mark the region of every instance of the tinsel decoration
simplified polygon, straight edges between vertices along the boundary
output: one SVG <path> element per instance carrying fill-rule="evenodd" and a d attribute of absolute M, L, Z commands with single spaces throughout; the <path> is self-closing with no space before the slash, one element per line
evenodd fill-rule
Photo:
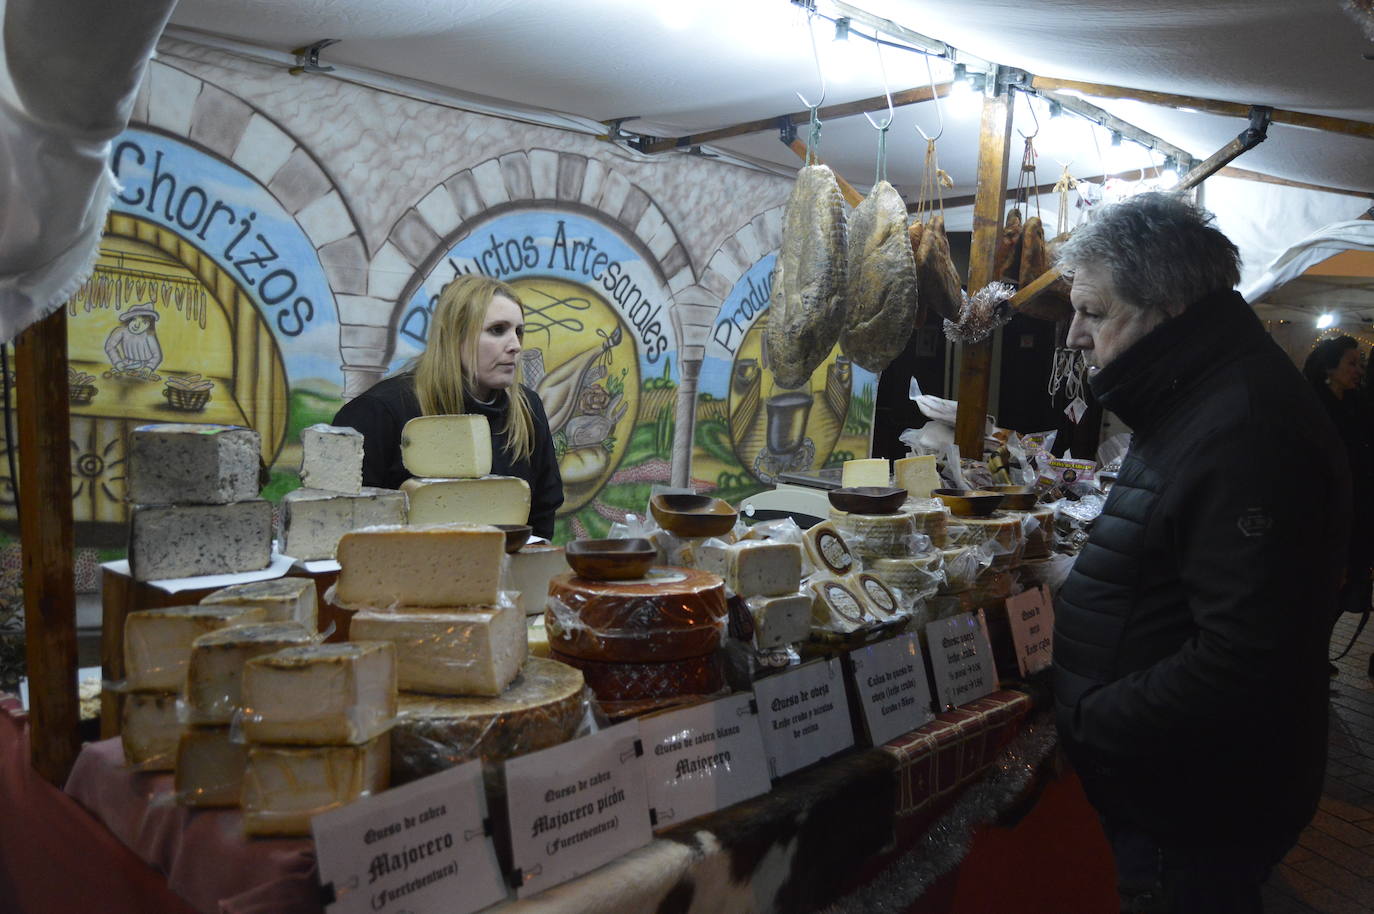
<path fill-rule="evenodd" d="M 1056 729 L 1050 714 L 1045 712 L 1034 716 L 995 761 L 989 774 L 965 791 L 950 809 L 933 824 L 916 844 L 868 883 L 825 910 L 827 914 L 867 914 L 905 911 L 940 877 L 956 868 L 969 853 L 974 829 L 992 822 L 1016 802 L 1031 782 L 1037 770 L 1057 744 Z"/>
<path fill-rule="evenodd" d="M 966 294 L 957 323 L 946 319 L 944 323 L 945 336 L 951 341 L 967 344 L 980 342 L 990 336 L 996 329 L 1009 321 L 1012 316 L 1012 309 L 1005 304 L 1014 294 L 1016 288 L 1007 282 L 991 282 L 970 296 Z"/>
<path fill-rule="evenodd" d="M 1367 38 L 1374 42 L 1374 0 L 1346 0 L 1344 5 L 1348 14 L 1357 21 Z"/>

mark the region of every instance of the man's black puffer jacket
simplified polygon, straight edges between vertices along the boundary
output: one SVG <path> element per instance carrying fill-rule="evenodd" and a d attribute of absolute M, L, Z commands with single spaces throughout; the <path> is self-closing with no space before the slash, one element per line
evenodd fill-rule
<path fill-rule="evenodd" d="M 1103 815 L 1171 842 L 1268 844 L 1293 838 L 1314 813 L 1323 778 L 1327 735 L 1326 651 L 1334 596 L 1344 566 L 1350 519 L 1350 485 L 1342 446 L 1312 390 L 1237 293 L 1206 297 L 1144 337 L 1091 379 L 1094 394 L 1134 430 L 1133 444 L 1107 502 L 1057 599 L 1054 649 L 1057 722 L 1062 739 L 1093 803 Z"/>

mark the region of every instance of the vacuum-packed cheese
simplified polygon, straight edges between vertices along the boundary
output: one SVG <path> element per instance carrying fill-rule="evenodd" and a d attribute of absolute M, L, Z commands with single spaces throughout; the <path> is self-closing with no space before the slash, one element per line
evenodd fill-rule
<path fill-rule="evenodd" d="M 832 508 L 830 518 L 852 552 L 866 563 L 878 558 L 906 556 L 916 551 L 916 527 L 913 513 L 903 510 L 890 514 L 877 515 L 849 513 Z"/>
<path fill-rule="evenodd" d="M 389 734 L 385 733 L 362 745 L 295 747 L 272 745 L 250 745 L 243 781 L 242 802 L 245 833 L 259 836 L 305 836 L 310 834 L 310 821 L 313 816 L 348 804 L 356 800 L 385 790 L 389 782 L 390 755 Z"/>
<path fill-rule="evenodd" d="M 1054 508 L 1046 506 L 1039 506 L 1028 511 L 1008 511 L 1008 515 L 1022 519 L 1024 546 L 1022 554 L 1022 561 L 1034 561 L 1046 559 L 1052 554 L 1054 545 Z"/>
<path fill-rule="evenodd" d="M 178 744 L 174 785 L 178 802 L 184 805 L 198 807 L 231 807 L 240 805 L 243 778 L 247 760 L 247 744 L 231 740 L 231 728 L 227 726 L 214 727 L 191 727 L 183 730 Z"/>
<path fill-rule="evenodd" d="M 590 689 L 600 702 L 658 702 L 690 696 L 710 696 L 725 688 L 724 668 L 719 652 L 685 659 L 650 662 L 604 662 L 569 656 L 559 652 L 555 643 L 554 658 L 581 671 Z"/>
<path fill-rule="evenodd" d="M 936 551 L 928 554 L 898 558 L 886 558 L 875 560 L 868 569 L 890 587 L 897 589 L 909 601 L 935 594 L 944 583 L 943 556 L 941 552 Z"/>
<path fill-rule="evenodd" d="M 182 727 L 178 719 L 177 706 L 179 695 L 175 692 L 132 691 L 123 696 L 120 736 L 126 765 L 145 771 L 172 770 L 175 766 L 177 747 Z"/>
<path fill-rule="evenodd" d="M 312 631 L 316 631 L 318 606 L 316 585 L 313 579 L 297 577 L 283 577 L 277 579 L 232 585 L 213 592 L 201 600 L 201 605 L 259 607 L 265 612 L 262 621 L 295 621 Z"/>
<path fill-rule="evenodd" d="M 528 656 L 548 659 L 551 655 L 551 651 L 544 616 L 541 612 L 539 615 L 526 616 L 526 628 Z"/>
<path fill-rule="evenodd" d="M 948 546 L 953 547 L 976 547 L 988 544 L 987 549 L 992 555 L 992 564 L 996 569 L 1009 568 L 1019 564 L 1024 546 L 1022 532 L 1022 519 L 1018 516 L 1011 516 L 1001 511 L 988 516 L 958 517 L 950 519 L 948 530 Z"/>
<path fill-rule="evenodd" d="M 339 542 L 338 557 L 341 567 L 333 600 L 346 608 L 385 608 L 395 606 L 448 607 L 496 605 L 506 536 L 496 527 L 471 524 L 448 524 L 416 527 L 375 527 L 346 533 Z"/>
<path fill-rule="evenodd" d="M 865 601 L 842 581 L 833 579 L 822 579 L 809 582 L 807 587 L 812 597 L 812 628 L 827 632 L 850 633 L 877 621 L 867 614 Z"/>
<path fill-rule="evenodd" d="M 371 526 L 407 524 L 407 497 L 402 491 L 364 486 L 357 495 L 348 495 L 316 489 L 298 488 L 283 496 L 280 511 L 279 548 L 283 554 L 302 561 L 329 559 L 335 558 L 339 541 L 346 532 Z"/>
<path fill-rule="evenodd" d="M 398 683 L 401 690 L 446 695 L 498 696 L 517 675 L 528 653 L 524 615 L 512 603 L 501 606 L 477 607 L 464 610 L 409 611 L 403 607 L 393 612 L 355 612 L 350 624 L 350 638 L 355 641 L 386 641 L 395 645 Z"/>
<path fill-rule="evenodd" d="M 257 743 L 318 744 L 356 744 L 366 742 L 389 728 L 395 717 L 397 688 L 396 653 L 393 644 L 374 641 L 311 645 L 289 648 L 249 660 L 245 667 L 242 690 L 244 709 L 241 722 L 246 740 Z"/>
<path fill-rule="evenodd" d="M 754 641 L 759 649 L 775 649 L 806 640 L 811 625 L 812 597 L 805 593 L 794 593 L 781 596 L 759 596 L 748 598 L 746 604 L 754 623 Z"/>
<path fill-rule="evenodd" d="M 402 429 L 401 442 L 402 461 L 407 471 L 417 477 L 474 478 L 486 476 L 491 472 L 493 460 L 489 423 L 485 416 L 476 414 L 423 416 L 410 419 Z"/>
<path fill-rule="evenodd" d="M 229 504 L 135 504 L 131 511 L 128 559 L 132 578 L 141 582 L 217 574 L 230 574 L 266 568 L 271 561 L 272 505 L 263 499 L 252 499 Z"/>
<path fill-rule="evenodd" d="M 286 648 L 313 643 L 314 635 L 297 622 L 265 622 L 218 630 L 197 638 L 193 643 L 187 677 L 186 696 L 193 725 L 225 725 L 231 723 L 234 713 L 242 707 L 242 683 L 244 668 L 248 660 Z"/>
<path fill-rule="evenodd" d="M 563 547 L 550 544 L 527 544 L 517 552 L 505 556 L 506 569 L 504 589 L 518 593 L 516 600 L 518 606 L 525 615 L 542 617 L 548 592 L 549 582 L 558 575 L 568 572 L 569 568 Z"/>
<path fill-rule="evenodd" d="M 401 485 L 409 500 L 409 522 L 414 525 L 456 523 L 489 524 L 528 524 L 530 501 L 529 485 L 525 480 L 510 476 L 486 476 L 481 478 L 411 478 Z"/>
<path fill-rule="evenodd" d="M 843 461 L 841 483 L 843 487 L 857 487 L 861 486 L 886 487 L 890 485 L 890 468 L 886 458 L 864 458 Z"/>
<path fill-rule="evenodd" d="M 302 486 L 313 489 L 350 494 L 360 494 L 362 487 L 363 435 L 354 428 L 317 424 L 303 429 L 301 433 L 302 459 L 300 474 Z"/>
<path fill-rule="evenodd" d="M 910 496 L 917 499 L 930 499 L 932 490 L 943 486 L 938 472 L 935 456 L 928 455 L 900 458 L 895 461 L 893 467 L 896 486 L 906 489 Z"/>
<path fill-rule="evenodd" d="M 698 568 L 719 575 L 730 590 L 741 597 L 766 596 L 777 596 L 796 592 L 801 578 L 801 549 L 797 544 L 759 540 L 747 540 L 732 544 L 709 544 L 702 546 L 698 553 Z"/>
<path fill-rule="evenodd" d="M 727 610 L 724 581 L 715 574 L 691 568 L 657 567 L 643 579 L 632 581 L 595 581 L 567 573 L 550 581 L 550 597 L 545 617 L 550 647 L 559 653 L 593 661 L 650 662 L 681 659 L 709 654 L 721 646 Z"/>
<path fill-rule="evenodd" d="M 843 576 L 853 570 L 855 566 L 854 556 L 843 536 L 834 523 L 829 520 L 816 524 L 806 530 L 803 536 L 803 546 L 808 562 L 815 571 L 835 576 Z"/>
<path fill-rule="evenodd" d="M 901 602 L 898 596 L 887 583 L 874 573 L 865 571 L 852 574 L 844 582 L 864 600 L 867 613 L 881 621 L 888 621 L 896 617 L 900 612 Z"/>
<path fill-rule="evenodd" d="M 253 499 L 259 494 L 260 437 L 253 429 L 226 425 L 165 423 L 137 426 L 129 436 L 126 476 L 126 497 L 131 503 L 148 505 L 193 504 L 225 504 Z"/>
<path fill-rule="evenodd" d="M 133 611 L 126 616 L 124 630 L 124 659 L 126 686 L 131 689 L 182 693 L 185 687 L 187 667 L 195 640 L 204 634 L 230 626 L 265 621 L 267 612 L 260 606 L 196 606 L 192 605 Z"/>

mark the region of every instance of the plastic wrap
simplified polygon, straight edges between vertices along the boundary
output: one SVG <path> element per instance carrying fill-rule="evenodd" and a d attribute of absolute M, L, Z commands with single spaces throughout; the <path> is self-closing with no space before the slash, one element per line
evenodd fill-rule
<path fill-rule="evenodd" d="M 906 615 L 902 600 L 897 592 L 873 572 L 863 571 L 849 576 L 846 580 L 865 602 L 865 607 L 870 615 L 881 622 L 889 622 Z"/>
<path fill-rule="evenodd" d="M 802 545 L 805 533 L 793 518 L 789 516 L 744 527 L 738 534 L 737 541 L 760 540 L 794 543 L 798 545 Z"/>
<path fill-rule="evenodd" d="M 1020 562 L 1024 545 L 1022 519 L 1003 512 L 995 512 L 984 517 L 955 517 L 950 522 L 947 539 L 949 548 L 968 547 L 986 547 L 993 557 L 992 566 L 999 568 L 1009 568 Z"/>
<path fill-rule="evenodd" d="M 806 640 L 809 631 L 811 616 L 811 595 L 806 592 L 797 591 L 788 595 L 751 597 L 746 600 L 746 606 L 754 624 L 753 642 L 760 652 L 784 650 L 790 645 Z"/>
<path fill-rule="evenodd" d="M 943 595 L 958 593 L 973 588 L 981 575 L 993 564 L 995 546 L 991 543 L 984 543 L 977 546 L 968 546 L 945 550 L 942 554 L 944 561 L 944 580 L 941 584 L 938 592 Z"/>
<path fill-rule="evenodd" d="M 312 817 L 382 791 L 389 786 L 390 757 L 389 734 L 383 733 L 367 743 L 354 746 L 297 747 L 254 745 L 250 747 L 243 779 L 242 798 L 244 829 L 249 836 L 309 836 Z"/>
<path fill-rule="evenodd" d="M 315 581 L 309 578 L 289 577 L 232 585 L 215 591 L 202 598 L 201 605 L 226 605 L 240 607 L 259 606 L 266 614 L 264 621 L 297 621 L 312 631 L 318 629 L 317 610 L 317 593 Z"/>
<path fill-rule="evenodd" d="M 922 555 L 898 558 L 880 559 L 874 562 L 871 571 L 891 587 L 895 588 L 902 596 L 904 604 L 911 608 L 915 602 L 936 594 L 946 579 L 942 551 L 935 551 Z"/>
<path fill-rule="evenodd" d="M 183 724 L 221 726 L 230 724 L 242 705 L 242 683 L 245 665 L 249 660 L 287 648 L 315 644 L 319 636 L 296 622 L 265 622 L 220 629 L 201 636 L 194 641 L 187 671 L 185 697 L 181 714 Z"/>
<path fill-rule="evenodd" d="M 796 592 L 802 578 L 802 548 L 798 543 L 753 539 L 731 544 L 718 539 L 710 539 L 701 545 L 696 554 L 696 568 L 720 576 L 725 584 L 727 596 L 737 594 L 746 598 L 760 596 L 777 596 Z"/>
<path fill-rule="evenodd" d="M 140 771 L 169 771 L 175 767 L 177 748 L 182 729 L 178 709 L 178 694 L 174 692 L 132 691 L 123 696 L 120 733 L 125 763 L 130 768 Z"/>
<path fill-rule="evenodd" d="M 830 519 L 850 549 L 866 567 L 874 559 L 896 557 L 929 551 L 931 547 L 931 537 L 923 533 L 916 518 L 918 509 L 904 507 L 894 514 L 879 515 L 850 513 L 831 508 Z M 930 521 L 926 518 L 922 518 L 923 524 Z"/>
<path fill-rule="evenodd" d="M 1014 582 L 1011 572 L 990 570 L 981 575 L 973 588 L 957 593 L 931 597 L 927 602 L 932 619 L 943 619 L 957 614 L 974 612 L 1004 600 L 1011 595 Z"/>
<path fill-rule="evenodd" d="M 1100 514 L 1105 504 L 1106 496 L 1097 492 L 1072 499 L 1063 499 L 1055 502 L 1051 505 L 1055 513 L 1055 547 L 1057 551 L 1076 554 L 1086 542 L 1093 523 Z"/>
<path fill-rule="evenodd" d="M 287 649 L 247 661 L 242 691 L 244 705 L 235 721 L 247 741 L 258 743 L 317 745 L 365 743 L 391 727 L 396 715 L 397 676 L 396 649 L 389 641 L 311 645 Z"/>
<path fill-rule="evenodd" d="M 493 763 L 557 745 L 591 731 L 592 725 L 588 719 L 591 694 L 580 671 L 552 659 L 530 658 L 509 688 L 500 697 L 442 697 L 401 693 L 397 721 L 391 732 L 392 783 L 403 784 L 474 759 Z"/>
<path fill-rule="evenodd" d="M 1021 561 L 1032 561 L 1046 559 L 1054 550 L 1054 525 L 1055 513 L 1054 508 L 1048 505 L 1040 505 L 1028 511 L 1006 511 L 1007 514 L 1020 517 L 1022 521 L 1022 534 L 1024 545 Z"/>
<path fill-rule="evenodd" d="M 948 526 L 953 517 L 947 506 L 937 498 L 918 499 L 913 497 L 904 503 L 903 510 L 911 513 L 916 532 L 930 539 L 930 545 L 925 549 L 916 549 L 912 551 L 924 552 L 931 548 L 942 549 L 947 545 L 948 533 Z"/>
<path fill-rule="evenodd" d="M 1045 559 L 1023 562 L 1014 572 L 1022 589 L 1032 589 L 1043 585 L 1048 586 L 1052 594 L 1056 593 L 1066 578 L 1074 563 L 1075 556 L 1057 553 Z"/>
<path fill-rule="evenodd" d="M 803 538 L 803 574 L 807 579 L 817 574 L 841 576 L 860 569 L 859 562 L 836 525 L 829 520 L 815 524 L 805 531 Z"/>
<path fill-rule="evenodd" d="M 648 662 L 603 662 L 560 654 L 555 646 L 554 659 L 581 671 L 601 710 L 612 719 L 620 719 L 685 703 L 728 694 L 722 651 L 683 659 Z"/>
<path fill-rule="evenodd" d="M 254 606 L 205 606 L 188 605 L 130 612 L 126 617 L 124 627 L 124 682 L 110 682 L 107 687 L 114 691 L 132 690 L 181 692 L 185 688 L 187 671 L 194 641 L 201 636 L 226 627 L 267 621 L 265 608 Z"/>
<path fill-rule="evenodd" d="M 183 805 L 197 807 L 231 807 L 240 805 L 243 776 L 247 762 L 248 746 L 234 738 L 230 727 L 188 727 L 181 733 L 176 754 L 174 792 L 177 802 Z"/>
<path fill-rule="evenodd" d="M 1100 473 L 1115 476 L 1131 445 L 1132 435 L 1128 432 L 1121 432 L 1100 443 L 1097 453 L 1097 461 L 1100 467 Z"/>
<path fill-rule="evenodd" d="M 545 618 L 550 647 L 554 653 L 595 662 L 649 663 L 700 657 L 719 649 L 723 639 L 727 611 L 725 587 L 721 577 L 698 569 L 679 567 L 655 567 L 646 578 L 633 581 L 589 581 L 567 573 L 552 580 Z"/>

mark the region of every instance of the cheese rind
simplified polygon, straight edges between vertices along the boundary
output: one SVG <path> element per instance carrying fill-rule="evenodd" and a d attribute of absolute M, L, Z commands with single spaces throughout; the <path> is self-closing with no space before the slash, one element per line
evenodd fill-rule
<path fill-rule="evenodd" d="M 945 579 L 941 552 L 936 551 L 928 554 L 898 558 L 887 558 L 875 560 L 869 570 L 889 586 L 900 591 L 907 602 L 933 595 L 943 586 Z"/>
<path fill-rule="evenodd" d="M 911 554 L 915 549 L 914 535 L 917 531 L 912 512 L 904 511 L 883 515 L 872 515 L 842 512 L 831 508 L 831 520 L 852 552 L 865 562 L 887 557 L 899 557 Z"/>
<path fill-rule="evenodd" d="M 891 483 L 889 462 L 884 458 L 864 458 L 845 461 L 842 466 L 841 483 L 843 487 L 871 486 L 878 487 L 888 487 Z"/>
<path fill-rule="evenodd" d="M 803 546 L 807 559 L 814 570 L 834 576 L 842 576 L 851 572 L 855 566 L 854 556 L 844 537 L 833 522 L 825 521 L 814 525 L 805 531 L 803 538 Z"/>
<path fill-rule="evenodd" d="M 757 596 L 746 599 L 746 605 L 753 619 L 755 632 L 754 637 L 755 643 L 759 649 L 775 649 L 806 640 L 811 623 L 812 597 L 805 593 L 793 593 L 785 596 Z"/>
<path fill-rule="evenodd" d="M 555 643 L 554 659 L 579 669 L 586 678 L 587 684 L 601 703 L 638 702 L 658 702 L 690 696 L 706 696 L 714 694 L 725 688 L 724 670 L 720 652 L 685 659 L 643 663 L 601 662 L 566 655 L 559 652 Z M 613 705 L 607 711 L 612 713 L 625 710 Z"/>
<path fill-rule="evenodd" d="M 128 560 L 132 578 L 141 582 L 216 574 L 228 574 L 263 569 L 271 562 L 272 506 L 261 498 L 229 504 L 135 504 L 131 512 Z"/>
<path fill-rule="evenodd" d="M 381 641 L 395 644 L 398 683 L 401 690 L 447 695 L 497 696 L 516 678 L 528 653 L 524 614 L 512 604 L 463 610 L 372 612 L 356 612 L 350 623 L 350 639 L 357 641 Z"/>
<path fill-rule="evenodd" d="M 362 488 L 363 435 L 354 428 L 317 424 L 303 429 L 301 433 L 302 459 L 300 478 L 304 487 L 341 493 L 359 494 Z"/>
<path fill-rule="evenodd" d="M 172 770 L 175 766 L 178 743 L 182 729 L 177 710 L 179 695 L 175 692 L 159 692 L 135 691 L 123 695 L 120 736 L 126 765 L 142 771 Z"/>
<path fill-rule="evenodd" d="M 313 579 L 289 576 L 271 580 L 232 585 L 213 592 L 201 600 L 201 606 L 226 606 L 259 607 L 265 612 L 262 621 L 295 621 L 312 631 L 318 630 L 317 620 L 318 604 L 316 584 Z"/>
<path fill-rule="evenodd" d="M 932 455 L 900 458 L 895 461 L 893 467 L 896 486 L 906 489 L 912 498 L 923 499 L 931 499 L 931 491 L 943 486 L 936 464 L 936 458 Z"/>
<path fill-rule="evenodd" d="M 796 592 L 801 578 L 802 552 L 798 544 L 761 540 L 747 540 L 733 544 L 705 544 L 698 553 L 698 568 L 709 571 L 722 577 L 730 590 L 741 597 L 768 596 L 779 596 Z"/>
<path fill-rule="evenodd" d="M 563 547 L 550 544 L 528 544 L 516 553 L 505 555 L 504 590 L 518 592 L 516 604 L 526 616 L 543 616 L 550 580 L 570 570 Z"/>
<path fill-rule="evenodd" d="M 225 504 L 257 498 L 259 491 L 260 437 L 256 431 L 242 427 L 210 424 L 165 423 L 137 426 L 129 436 L 126 479 L 127 500 L 136 504 Z"/>
<path fill-rule="evenodd" d="M 808 583 L 807 587 L 812 597 L 812 628 L 827 632 L 850 633 L 876 621 L 868 614 L 864 599 L 848 587 L 844 582 L 834 579 L 820 579 Z"/>
<path fill-rule="evenodd" d="M 870 572 L 859 572 L 849 577 L 846 582 L 865 602 L 868 613 L 881 621 L 888 621 L 898 617 L 901 609 L 901 600 L 888 584 L 875 574 Z"/>
<path fill-rule="evenodd" d="M 486 476 L 481 478 L 413 478 L 405 481 L 401 487 L 409 499 L 408 520 L 413 525 L 456 523 L 489 524 L 527 524 L 529 519 L 530 493 L 528 482 L 517 477 L 505 476 Z"/>
<path fill-rule="evenodd" d="M 247 757 L 247 745 L 231 740 L 229 726 L 219 727 L 190 727 L 182 732 L 177 750 L 174 785 L 177 801 L 183 805 L 198 807 L 230 807 L 239 806 Z"/>
<path fill-rule="evenodd" d="M 266 621 L 266 612 L 261 606 L 199 606 L 192 605 L 133 611 L 126 615 L 124 633 L 124 662 L 126 686 L 131 689 L 183 693 L 186 683 L 186 672 L 194 641 L 201 636 L 226 627 Z"/>
<path fill-rule="evenodd" d="M 245 832 L 252 836 L 304 836 L 310 834 L 310 821 L 313 816 L 348 804 L 362 797 L 383 791 L 388 786 L 390 763 L 389 734 L 384 733 L 363 745 L 299 747 L 251 744 L 243 780 L 242 802 Z"/>
<path fill-rule="evenodd" d="M 296 489 L 283 495 L 280 512 L 279 547 L 283 554 L 301 560 L 318 560 L 335 558 L 339 541 L 345 533 L 366 527 L 384 525 L 403 525 L 407 523 L 407 501 L 405 493 L 396 490 L 364 486 L 356 496 L 307 488 Z"/>
<path fill-rule="evenodd" d="M 633 581 L 594 581 L 569 573 L 553 578 L 545 620 L 550 646 L 556 652 L 592 661 L 629 662 L 654 662 L 703 656 L 721 647 L 727 610 L 724 582 L 718 575 L 696 569 L 657 567 L 644 579 Z"/>
<path fill-rule="evenodd" d="M 485 476 L 491 472 L 493 460 L 490 426 L 486 417 L 478 414 L 421 416 L 409 420 L 402 429 L 401 442 L 402 461 L 407 471 L 417 477 L 474 478 Z"/>
<path fill-rule="evenodd" d="M 341 538 L 337 552 L 341 568 L 335 589 L 334 602 L 347 608 L 384 609 L 395 606 L 449 607 L 497 605 L 505 537 L 498 528 L 467 523 L 413 527 L 375 527 L 349 532 Z"/>
<path fill-rule="evenodd" d="M 191 723 L 199 725 L 225 725 L 231 722 L 235 712 L 242 708 L 242 684 L 244 668 L 248 660 L 286 648 L 314 643 L 314 635 L 297 622 L 266 622 L 223 629 L 199 637 L 193 643 L 187 678 L 186 695 Z"/>
<path fill-rule="evenodd" d="M 255 743 L 320 744 L 361 744 L 390 728 L 396 713 L 397 675 L 394 645 L 382 641 L 297 646 L 249 660 L 245 667 L 242 690 L 244 709 L 242 720 L 245 739 Z"/>

